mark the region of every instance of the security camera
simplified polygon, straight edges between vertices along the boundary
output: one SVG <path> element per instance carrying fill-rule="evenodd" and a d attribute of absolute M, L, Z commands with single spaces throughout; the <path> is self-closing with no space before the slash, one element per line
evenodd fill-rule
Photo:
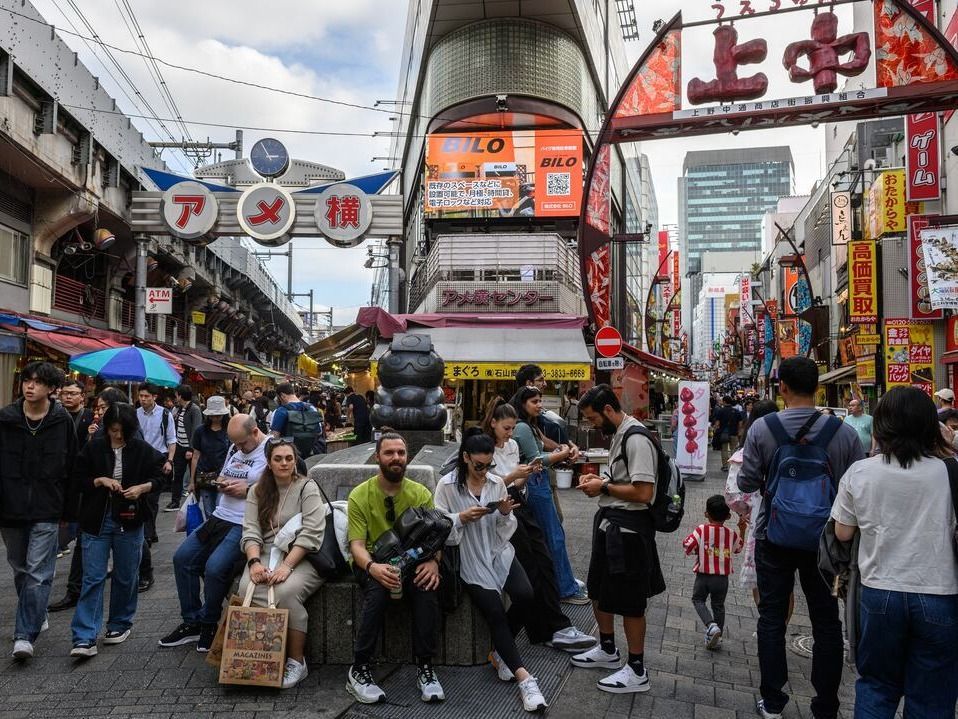
<path fill-rule="evenodd" d="M 508 96 L 504 94 L 496 95 L 496 107 L 497 111 L 502 112 L 508 111 L 507 102 Z"/>

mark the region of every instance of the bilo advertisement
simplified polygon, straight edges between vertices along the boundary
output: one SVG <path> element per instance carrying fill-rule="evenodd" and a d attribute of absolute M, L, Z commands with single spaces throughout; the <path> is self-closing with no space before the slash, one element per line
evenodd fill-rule
<path fill-rule="evenodd" d="M 582 134 L 577 129 L 481 132 L 462 134 L 433 134 L 428 137 L 426 154 L 425 213 L 430 218 L 474 217 L 478 218 L 575 216 L 579 215 L 582 190 Z"/>

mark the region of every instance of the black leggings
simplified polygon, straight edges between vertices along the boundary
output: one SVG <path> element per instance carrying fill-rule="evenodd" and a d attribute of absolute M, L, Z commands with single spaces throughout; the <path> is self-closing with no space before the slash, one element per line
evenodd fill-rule
<path fill-rule="evenodd" d="M 488 624 L 496 652 L 513 673 L 523 666 L 515 641 L 515 635 L 522 626 L 525 618 L 533 602 L 533 589 L 519 560 L 513 559 L 504 589 L 511 599 L 510 610 L 506 611 L 501 595 L 497 592 L 476 585 L 465 583 L 465 587 L 469 594 L 473 603 L 479 610 Z"/>

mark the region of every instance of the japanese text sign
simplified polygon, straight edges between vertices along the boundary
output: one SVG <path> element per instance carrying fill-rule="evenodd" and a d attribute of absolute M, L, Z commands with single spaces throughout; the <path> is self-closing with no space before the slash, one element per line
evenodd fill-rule
<path fill-rule="evenodd" d="M 740 277 L 740 301 L 742 325 L 746 327 L 750 326 L 754 324 L 754 317 L 752 309 L 752 304 L 751 275 L 745 274 Z"/>
<path fill-rule="evenodd" d="M 335 246 L 346 248 L 356 246 L 362 242 L 371 223 L 373 215 L 371 203 L 367 194 L 357 187 L 348 183 L 339 183 L 324 190 L 317 196 L 314 214 L 314 218 L 319 229 L 329 242 Z"/>
<path fill-rule="evenodd" d="M 874 324 L 877 320 L 877 277 L 876 244 L 872 241 L 856 241 L 848 244 L 849 290 L 849 312 L 850 322 L 854 324 Z"/>
<path fill-rule="evenodd" d="M 958 309 L 958 226 L 945 226 L 943 227 L 926 227 L 919 230 L 927 278 L 928 294 L 931 307 L 935 309 Z"/>
<path fill-rule="evenodd" d="M 915 319 L 940 319 L 944 316 L 942 310 L 932 308 L 929 294 L 928 277 L 921 239 L 921 230 L 927 226 L 930 215 L 908 215 L 909 284 L 910 288 L 910 318 Z"/>
<path fill-rule="evenodd" d="M 906 116 L 906 154 L 907 200 L 912 201 L 920 201 L 937 200 L 941 194 L 940 171 L 940 131 L 937 113 L 920 113 Z"/>
<path fill-rule="evenodd" d="M 852 228 L 851 205 L 851 193 L 847 191 L 831 192 L 832 245 L 846 245 L 851 238 Z"/>
<path fill-rule="evenodd" d="M 876 239 L 888 233 L 901 232 L 906 231 L 905 184 L 905 174 L 903 169 L 894 169 L 879 173 L 869 190 L 866 205 L 865 238 Z"/>
<path fill-rule="evenodd" d="M 918 386 L 929 395 L 933 395 L 933 326 L 929 323 L 914 322 L 907 319 L 887 319 L 884 326 L 885 336 L 886 390 L 898 385 Z"/>

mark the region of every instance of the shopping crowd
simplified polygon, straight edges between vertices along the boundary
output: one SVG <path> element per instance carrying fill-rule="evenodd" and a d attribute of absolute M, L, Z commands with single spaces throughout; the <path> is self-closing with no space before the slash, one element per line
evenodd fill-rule
<path fill-rule="evenodd" d="M 674 541 L 695 557 L 692 604 L 703 623 L 705 647 L 721 650 L 725 601 L 734 567 L 758 604 L 757 640 L 761 680 L 755 709 L 765 719 L 779 717 L 789 699 L 785 639 L 798 575 L 814 633 L 811 713 L 816 717 L 837 717 L 845 638 L 832 576 L 820 566 L 820 544 L 855 543 L 861 591 L 847 597 L 855 628 L 845 626 L 857 665 L 856 717 L 893 717 L 902 698 L 907 717 L 954 717 L 958 675 L 958 539 L 950 477 L 958 478 L 953 436 L 930 398 L 915 388 L 894 388 L 868 417 L 858 405 L 844 422 L 815 409 L 818 372 L 814 362 L 796 356 L 779 368 L 779 391 L 787 409 L 754 399 L 745 414 L 727 400 L 713 414 L 714 430 L 729 476 L 724 492 L 708 499 L 704 521 L 684 538 L 673 534 L 683 510 L 677 471 L 655 436 L 624 411 L 611 387 L 598 384 L 565 405 L 609 438 L 608 472 L 580 475 L 577 489 L 597 502 L 586 582 L 573 574 L 549 469 L 580 455 L 563 422 L 542 408 L 543 372 L 532 364 L 521 369 L 513 396 L 492 400 L 482 426 L 468 430 L 433 492 L 405 476 L 409 457 L 403 436 L 384 427 L 375 442 L 377 473 L 351 491 L 346 509 L 349 568 L 363 595 L 345 687 L 359 703 L 386 700 L 374 676 L 375 649 L 391 600 L 411 602 L 413 650 L 419 692 L 424 703 L 446 698 L 433 662 L 443 604 L 453 588 L 461 590 L 488 624 L 492 641 L 490 661 L 501 681 L 515 681 L 525 710 L 543 710 L 548 703 L 515 642 L 523 628 L 531 642 L 569 653 L 572 666 L 604 670 L 595 687 L 610 693 L 648 692 L 656 669 L 645 665 L 646 608 L 667 587 L 658 558 L 658 543 Z M 49 612 L 73 608 L 71 656 L 89 661 L 102 645 L 125 642 L 134 627 L 138 595 L 153 584 L 151 551 L 161 493 L 172 493 L 164 509 L 179 510 L 184 491 L 194 494 L 206 518 L 177 548 L 172 560 L 182 620 L 159 643 L 210 651 L 233 583 L 259 607 L 271 602 L 289 611 L 283 688 L 306 678 L 307 600 L 325 580 L 314 558 L 325 550 L 333 515 L 318 485 L 306 477 L 304 457 L 322 451 L 334 408 L 279 384 L 273 409 L 265 393 L 234 403 L 218 394 L 197 405 L 188 386 L 177 387 L 174 411 L 164 405 L 157 387 L 140 385 L 135 408 L 121 391 L 111 387 L 97 394 L 92 413 L 83 408 L 82 388 L 42 361 L 23 368 L 20 400 L 0 411 L 0 525 L 18 597 L 13 656 L 22 662 L 32 657 Z M 440 546 L 404 565 L 383 559 L 382 540 L 405 518 L 426 516 L 434 508 L 443 520 Z M 72 528 L 78 533 L 66 598 L 49 603 L 56 558 Z M 580 632 L 562 609 L 567 604 L 591 603 L 599 637 Z M 344 401 L 358 434 L 370 411 L 366 399 L 352 392 Z M 107 578 L 112 583 L 105 627 L 103 600 Z M 616 645 L 616 617 L 621 617 L 626 642 Z"/>

